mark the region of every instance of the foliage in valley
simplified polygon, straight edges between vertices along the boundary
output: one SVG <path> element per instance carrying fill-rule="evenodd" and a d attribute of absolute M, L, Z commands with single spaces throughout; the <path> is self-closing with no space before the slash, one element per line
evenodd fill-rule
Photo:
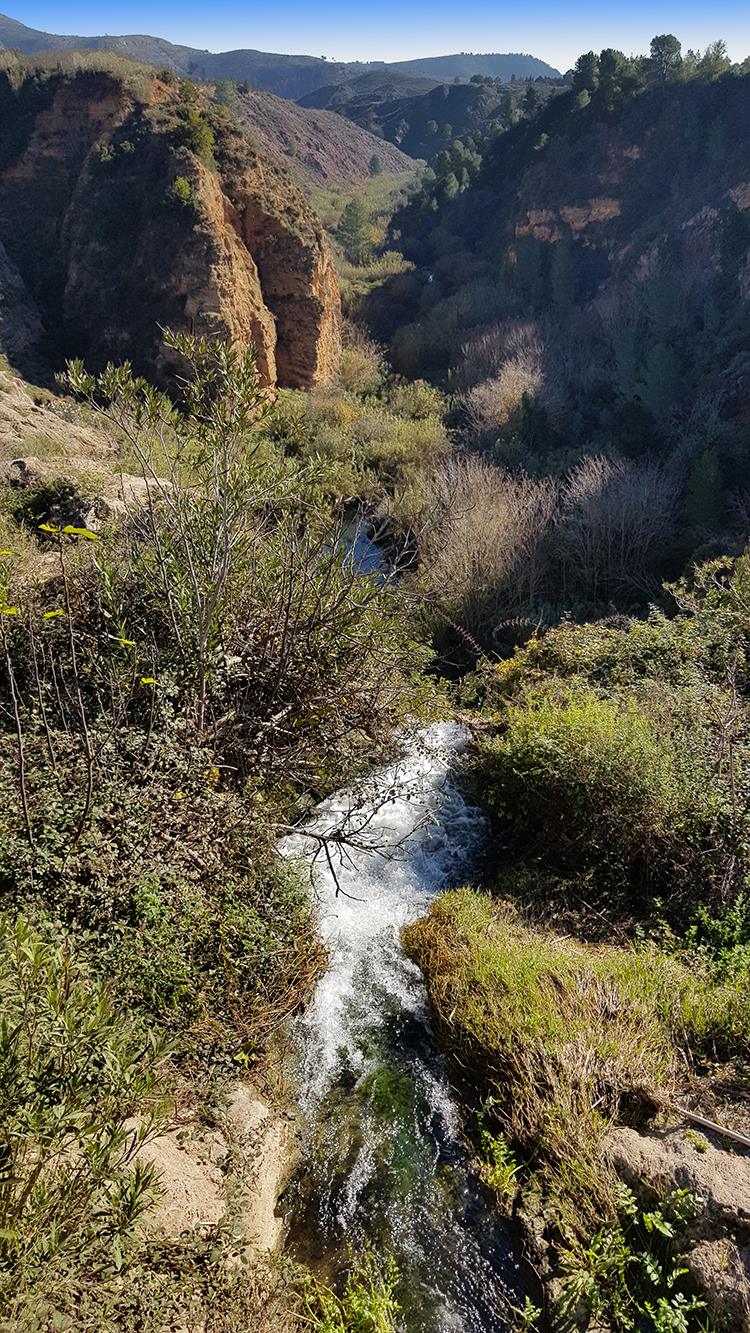
<path fill-rule="evenodd" d="M 313 469 L 284 457 L 269 441 L 270 411 L 252 357 L 186 337 L 169 340 L 189 370 L 178 406 L 124 369 L 111 367 L 96 380 L 72 364 L 67 386 L 116 424 L 140 465 L 144 493 L 123 527 L 97 533 L 66 520 L 64 490 L 43 521 L 26 505 L 4 518 L 0 623 L 3 674 L 0 869 L 3 921 L 2 986 L 8 997 L 2 1028 L 10 1230 L 3 1243 L 3 1316 L 20 1320 L 58 1303 L 63 1320 L 78 1290 L 100 1272 L 105 1304 L 124 1262 L 136 1280 L 143 1257 L 139 1220 L 154 1181 L 147 1171 L 126 1174 L 143 1131 L 128 1129 L 133 1113 L 148 1114 L 157 1067 L 163 1090 L 184 1072 L 197 1083 L 259 1061 L 283 1019 L 302 1004 L 323 962 L 305 878 L 274 846 L 315 800 L 390 749 L 395 728 L 421 711 L 428 694 L 419 672 L 423 655 L 389 579 L 361 574 L 350 557 L 338 516 L 315 489 Z M 58 1097 L 54 1070 L 68 1070 Z M 48 573 L 41 583 L 33 575 L 40 560 Z M 159 1051 L 168 1038 L 169 1065 Z"/>
<path fill-rule="evenodd" d="M 650 580 L 674 576 L 694 553 L 722 551 L 745 526 L 744 389 L 748 358 L 745 269 L 749 235 L 741 183 L 748 177 L 744 135 L 750 84 L 744 67 L 730 67 L 721 42 L 697 54 L 681 54 L 675 39 L 657 38 L 650 57 L 633 61 L 612 50 L 580 58 L 569 85 L 482 144 L 466 140 L 440 147 L 420 192 L 394 220 L 392 238 L 415 268 L 394 277 L 369 302 L 372 324 L 401 373 L 429 377 L 453 393 L 452 423 L 467 446 L 507 470 L 563 480 L 589 456 L 602 460 L 601 498 L 609 493 L 607 469 L 660 462 L 676 492 L 661 551 L 650 563 Z M 574 588 L 555 603 L 581 614 Z M 621 601 L 602 587 L 596 595 L 601 609 Z"/>
<path fill-rule="evenodd" d="M 647 1126 L 710 1068 L 717 1088 L 745 1080 L 750 1054 L 750 938 L 746 895 L 750 868 L 748 772 L 748 556 L 705 563 L 668 590 L 672 614 L 654 609 L 646 619 L 615 618 L 579 625 L 568 622 L 537 636 L 505 660 L 484 661 L 470 688 L 477 719 L 468 777 L 491 817 L 483 890 L 467 889 L 445 896 L 405 936 L 406 948 L 423 969 L 442 1038 L 478 1117 L 477 1140 L 486 1178 L 501 1199 L 518 1198 L 530 1216 L 540 1218 L 564 1279 L 563 1313 L 572 1320 L 582 1300 L 592 1323 L 606 1315 L 614 1328 L 705 1328 L 707 1316 L 695 1288 L 659 1267 L 652 1272 L 630 1234 L 643 1235 L 643 1218 L 633 1203 L 625 1214 L 605 1142 L 612 1124 Z"/>

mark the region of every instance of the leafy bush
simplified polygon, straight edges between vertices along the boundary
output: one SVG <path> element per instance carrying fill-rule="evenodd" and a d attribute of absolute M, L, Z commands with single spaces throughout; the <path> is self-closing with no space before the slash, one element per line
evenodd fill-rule
<path fill-rule="evenodd" d="M 177 176 L 166 191 L 166 197 L 167 203 L 177 209 L 195 209 L 195 197 L 193 188 L 189 180 L 183 176 Z"/>
<path fill-rule="evenodd" d="M 663 1198 L 643 1207 L 626 1187 L 618 1187 L 618 1222 L 606 1225 L 589 1240 L 562 1252 L 562 1294 L 557 1306 L 561 1330 L 580 1328 L 581 1305 L 594 1325 L 603 1323 L 615 1333 L 628 1333 L 635 1327 L 659 1333 L 704 1333 L 713 1326 L 705 1316 L 706 1302 L 695 1294 L 686 1278 L 687 1272 L 681 1262 L 686 1230 L 700 1208 L 697 1199 L 686 1190 L 675 1189 Z"/>
<path fill-rule="evenodd" d="M 385 369 L 380 351 L 377 346 L 360 340 L 359 342 L 342 348 L 340 366 L 340 380 L 344 392 L 363 397 L 375 394 L 382 388 L 385 377 Z"/>
<path fill-rule="evenodd" d="M 99 751 L 91 808 L 86 811 L 87 767 L 78 739 L 29 727 L 24 734 L 25 786 L 33 848 L 19 805 L 18 776 L 11 763 L 0 765 L 3 813 L 0 819 L 0 895 L 9 908 L 35 901 L 58 927 L 75 933 L 97 973 L 113 977 L 119 1001 L 174 1034 L 177 1050 L 185 1060 L 225 1058 L 243 1052 L 255 1060 L 278 1021 L 301 1002 L 322 963 L 322 951 L 315 934 L 304 878 L 273 852 L 273 831 L 249 822 L 241 796 L 220 780 L 214 749 L 191 744 L 187 731 L 176 728 L 172 737 L 156 732 L 148 741 L 131 733 L 128 745 L 113 743 L 108 728 L 89 730 L 89 741 Z M 55 767 L 51 767 L 48 740 L 54 745 Z"/>
<path fill-rule="evenodd" d="M 85 502 L 77 486 L 71 480 L 59 478 L 50 480 L 41 486 L 33 489 L 23 489 L 15 494 L 11 492 L 9 499 L 9 509 L 16 521 L 36 532 L 42 522 L 53 522 L 60 526 L 81 521 Z"/>
<path fill-rule="evenodd" d="M 385 366 L 375 345 L 358 342 L 343 352 L 341 393 L 326 387 L 307 393 L 296 391 L 282 392 L 269 432 L 273 440 L 291 455 L 314 463 L 323 494 L 335 502 L 360 500 L 374 507 L 381 501 L 395 501 L 393 516 L 410 515 L 417 509 L 420 481 L 449 451 L 442 395 L 424 385 L 406 386 L 389 382 Z"/>
<path fill-rule="evenodd" d="M 268 411 L 252 357 L 186 340 L 173 344 L 193 367 L 182 412 L 125 370 L 110 369 L 96 382 L 73 366 L 69 382 L 123 429 L 144 472 L 144 503 L 134 501 L 127 526 L 104 535 L 46 520 L 36 530 L 55 573 L 40 589 L 16 580 L 14 555 L 1 557 L 0 669 L 3 676 L 0 842 L 0 896 L 13 911 L 30 904 L 75 933 L 98 970 L 116 976 L 121 999 L 177 1033 L 184 1059 L 256 1059 L 278 1022 L 303 1000 L 322 960 L 304 884 L 274 849 L 279 836 L 308 804 L 390 747 L 393 731 L 427 696 L 403 609 L 390 583 L 360 574 L 347 557 L 340 524 L 314 499 L 303 470 L 285 464 L 259 432 Z"/>
<path fill-rule="evenodd" d="M 307 1311 L 311 1327 L 319 1333 L 395 1333 L 399 1311 L 394 1295 L 398 1275 L 394 1264 L 387 1265 L 384 1272 L 380 1272 L 374 1255 L 367 1255 L 351 1267 L 341 1297 L 320 1283 L 312 1282 L 307 1297 Z"/>
<path fill-rule="evenodd" d="M 211 165 L 213 161 L 213 152 L 215 145 L 215 134 L 207 118 L 195 106 L 187 105 L 181 109 L 179 122 L 174 132 L 174 139 L 177 144 L 186 147 L 207 165 Z"/>
<path fill-rule="evenodd" d="M 749 624 L 745 604 L 748 564 L 744 556 L 733 562 L 713 562 L 697 569 L 690 581 L 670 588 L 679 609 L 673 620 L 655 611 L 644 621 L 609 621 L 580 626 L 564 624 L 540 637 L 535 636 L 509 660 L 484 666 L 475 683 L 492 724 L 477 736 L 477 777 L 495 817 L 498 836 L 519 864 L 586 885 L 593 876 L 596 895 L 609 892 L 643 913 L 658 894 L 671 921 L 686 926 L 692 911 L 691 896 L 699 893 L 712 913 L 742 890 L 749 864 L 746 779 Z"/>
<path fill-rule="evenodd" d="M 388 396 L 391 409 L 398 415 L 415 420 L 439 419 L 445 412 L 445 400 L 437 388 L 423 380 L 417 380 L 405 383 L 397 383 Z"/>
<path fill-rule="evenodd" d="M 584 876 L 596 869 L 599 884 L 637 894 L 666 888 L 675 893 L 685 882 L 696 883 L 710 867 L 707 848 L 721 811 L 710 785 L 709 755 L 702 751 L 699 727 L 689 753 L 684 753 L 674 733 L 675 723 L 681 724 L 687 739 L 698 702 L 640 693 L 638 699 L 607 699 L 580 681 L 557 688 L 553 685 L 531 692 L 522 704 L 509 706 L 498 735 L 480 739 L 480 779 L 487 804 L 496 819 L 499 837 L 511 855 L 568 876 Z"/>
<path fill-rule="evenodd" d="M 508 659 L 481 667 L 475 682 L 489 709 L 501 709 L 508 700 L 521 698 L 529 688 L 554 678 L 568 680 L 581 677 L 598 689 L 629 689 L 648 678 L 677 687 L 697 683 L 704 649 L 698 627 L 693 620 L 669 619 L 661 612 L 653 611 L 645 620 L 612 618 L 579 625 L 566 621 L 540 636 L 534 635 Z"/>

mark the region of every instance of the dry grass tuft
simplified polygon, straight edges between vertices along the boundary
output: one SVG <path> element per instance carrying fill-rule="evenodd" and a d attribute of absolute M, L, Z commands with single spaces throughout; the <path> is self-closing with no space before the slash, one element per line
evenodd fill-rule
<path fill-rule="evenodd" d="M 423 564 L 422 582 L 425 590 L 453 620 L 459 621 L 471 634 L 484 639 L 492 629 L 521 606 L 536 604 L 540 595 L 547 566 L 545 543 L 554 518 L 558 488 L 552 479 L 535 480 L 522 474 L 512 475 L 476 457 L 451 458 L 443 468 L 433 473 L 425 485 L 424 512 L 420 527 L 420 554 Z"/>

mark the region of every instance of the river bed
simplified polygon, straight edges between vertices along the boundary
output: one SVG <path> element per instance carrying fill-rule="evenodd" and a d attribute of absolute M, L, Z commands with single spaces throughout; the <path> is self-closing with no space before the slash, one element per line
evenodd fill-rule
<path fill-rule="evenodd" d="M 451 778 L 451 768 L 464 742 L 460 726 L 445 722 L 426 729 L 400 761 L 374 775 L 359 793 L 343 791 L 321 806 L 311 827 L 320 833 L 344 826 L 357 846 L 327 858 L 318 851 L 313 870 L 321 933 L 329 948 L 330 964 L 296 1030 L 297 1080 L 303 1139 L 301 1167 L 284 1200 L 290 1247 L 315 1270 L 335 1279 L 355 1254 L 371 1249 L 384 1263 L 392 1255 L 400 1273 L 398 1291 L 402 1333 L 497 1333 L 512 1327 L 509 1309 L 523 1303 L 524 1276 L 516 1235 L 473 1170 L 460 1130 L 460 1117 L 430 1025 L 424 982 L 418 969 L 404 955 L 400 941 L 401 928 L 424 913 L 433 894 L 462 882 L 479 850 L 485 830 L 482 814 L 468 804 Z M 316 844 L 303 836 L 286 841 L 285 853 L 311 857 Z"/>

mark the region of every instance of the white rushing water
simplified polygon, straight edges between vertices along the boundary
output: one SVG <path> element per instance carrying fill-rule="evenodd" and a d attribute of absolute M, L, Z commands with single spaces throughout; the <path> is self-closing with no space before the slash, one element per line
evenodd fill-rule
<path fill-rule="evenodd" d="M 340 793 L 322 806 L 310 828 L 321 833 L 343 828 L 357 847 L 315 857 L 314 872 L 321 932 L 329 948 L 330 964 L 298 1029 L 300 1098 L 305 1138 L 304 1162 L 289 1201 L 291 1237 L 308 1260 L 334 1273 L 346 1263 L 348 1248 L 395 1256 L 401 1276 L 398 1294 L 403 1310 L 403 1328 L 411 1333 L 469 1333 L 507 1328 L 508 1299 L 518 1296 L 519 1266 L 510 1234 L 471 1169 L 459 1132 L 459 1116 L 430 1028 L 424 984 L 419 970 L 404 955 L 399 938 L 403 926 L 423 915 L 433 894 L 462 882 L 482 840 L 484 825 L 480 812 L 468 805 L 450 779 L 451 766 L 463 743 L 461 728 L 451 723 L 427 728 L 401 761 L 375 775 L 362 791 Z M 286 854 L 312 856 L 315 844 L 303 837 L 286 840 Z"/>

